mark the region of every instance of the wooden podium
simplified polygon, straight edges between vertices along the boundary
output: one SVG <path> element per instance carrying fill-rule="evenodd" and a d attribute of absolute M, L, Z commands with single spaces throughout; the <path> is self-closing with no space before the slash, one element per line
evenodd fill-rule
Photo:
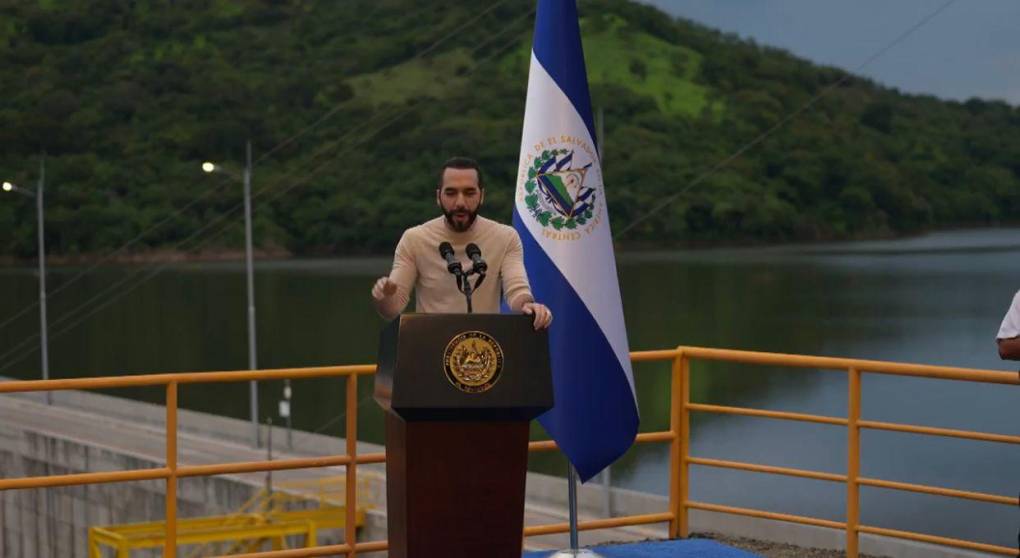
<path fill-rule="evenodd" d="M 490 314 L 403 314 L 386 327 L 381 335 L 375 397 L 386 413 L 388 551 L 391 558 L 456 558 L 460 557 L 517 558 L 521 557 L 529 421 L 552 407 L 553 399 L 546 331 L 535 332 L 531 316 Z"/>

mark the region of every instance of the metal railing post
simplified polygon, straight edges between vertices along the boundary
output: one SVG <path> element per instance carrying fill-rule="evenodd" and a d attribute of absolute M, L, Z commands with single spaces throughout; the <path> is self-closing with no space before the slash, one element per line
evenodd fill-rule
<path fill-rule="evenodd" d="M 164 558 L 176 558 L 177 510 L 176 506 L 177 492 L 177 412 L 178 386 L 175 381 L 170 381 L 166 388 L 166 464 L 169 474 L 166 480 L 166 506 L 165 517 L 166 527 L 165 531 Z"/>
<path fill-rule="evenodd" d="M 672 364 L 670 419 L 670 431 L 673 437 L 670 448 L 670 510 L 674 517 L 670 524 L 670 538 L 687 537 L 689 533 L 687 512 L 688 490 L 689 420 L 689 411 L 687 407 L 690 400 L 689 389 L 689 361 L 682 348 L 678 348 Z"/>
<path fill-rule="evenodd" d="M 348 558 L 354 558 L 356 554 L 356 539 L 357 471 L 356 457 L 357 453 L 357 409 L 358 405 L 357 382 L 357 374 L 350 374 L 347 379 L 346 388 L 346 426 L 345 430 L 346 446 L 346 453 L 350 460 L 346 468 L 345 521 L 345 541 L 350 549 L 347 554 Z"/>
<path fill-rule="evenodd" d="M 851 367 L 848 371 L 848 451 L 846 513 L 846 558 L 857 558 L 859 542 L 859 499 L 860 495 L 858 479 L 860 470 L 860 429 L 858 423 L 860 418 L 861 396 L 861 373 L 859 369 Z"/>
<path fill-rule="evenodd" d="M 680 536 L 685 538 L 689 535 L 688 514 L 689 488 L 689 463 L 688 459 L 690 455 L 690 413 L 688 407 L 690 400 L 690 358 L 685 354 L 681 354 L 681 381 L 682 387 L 681 410 L 681 437 L 682 441 L 681 454 L 681 472 L 680 479 L 681 483 L 680 494 Z"/>
<path fill-rule="evenodd" d="M 266 475 L 265 488 L 267 496 L 266 507 L 269 512 L 273 512 L 273 495 L 272 470 L 268 470 Z M 272 461 L 273 459 L 272 437 L 273 429 L 273 424 L 272 417 L 267 417 L 266 422 L 267 438 L 267 461 Z"/>
<path fill-rule="evenodd" d="M 669 524 L 669 538 L 673 539 L 679 537 L 681 506 L 680 502 L 681 452 L 681 407 L 682 393 L 681 366 L 682 352 L 679 352 L 673 357 L 671 371 L 670 432 L 672 436 L 670 443 L 670 494 L 669 509 L 673 516 Z"/>

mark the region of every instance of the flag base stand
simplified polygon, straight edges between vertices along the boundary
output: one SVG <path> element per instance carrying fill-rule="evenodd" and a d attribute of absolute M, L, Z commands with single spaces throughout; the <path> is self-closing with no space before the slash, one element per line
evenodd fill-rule
<path fill-rule="evenodd" d="M 575 557 L 592 558 L 602 558 L 602 555 L 598 554 L 591 550 L 587 549 L 572 549 L 568 550 L 561 550 L 550 556 L 550 558 L 571 558 Z"/>

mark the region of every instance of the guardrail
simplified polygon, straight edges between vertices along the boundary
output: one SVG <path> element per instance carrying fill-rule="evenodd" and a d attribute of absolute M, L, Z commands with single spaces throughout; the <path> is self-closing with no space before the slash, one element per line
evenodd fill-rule
<path fill-rule="evenodd" d="M 688 536 L 688 513 L 692 508 L 846 530 L 846 556 L 857 558 L 861 532 L 1014 556 L 1019 553 L 1013 548 L 860 524 L 859 487 L 871 486 L 1019 506 L 1020 498 L 862 477 L 860 473 L 860 429 L 886 430 L 1020 445 L 1018 436 L 863 420 L 861 416 L 861 374 L 873 373 L 1004 384 L 1020 385 L 1017 373 L 851 359 L 688 347 L 666 350 L 631 352 L 632 361 L 671 361 L 670 430 L 638 434 L 636 443 L 670 443 L 670 508 L 664 512 L 579 522 L 579 529 L 586 530 L 668 522 L 670 538 Z M 344 366 L 250 371 L 182 373 L 35 381 L 0 382 L 0 393 L 31 392 L 147 386 L 164 386 L 166 391 L 166 464 L 158 468 L 0 479 L 0 490 L 36 488 L 159 479 L 166 480 L 166 533 L 164 558 L 176 558 L 177 523 L 176 492 L 179 478 L 344 465 L 347 470 L 345 544 L 239 555 L 254 558 L 295 558 L 343 554 L 353 558 L 359 553 L 386 550 L 387 541 L 355 542 L 357 498 L 357 465 L 385 462 L 384 453 L 357 454 L 356 436 L 346 436 L 346 454 L 333 456 L 265 461 L 179 466 L 177 459 L 178 387 L 183 384 L 236 382 L 333 377 L 346 377 L 346 433 L 357 433 L 357 377 L 375 373 L 375 365 Z M 845 426 L 848 430 L 847 474 L 840 474 L 696 457 L 689 454 L 690 412 L 721 413 Z M 834 370 L 848 373 L 848 417 L 836 417 L 703 404 L 690 401 L 690 368 L 692 360 L 709 360 L 751 364 Z M 842 522 L 694 501 L 688 497 L 688 472 L 691 465 L 718 467 L 846 483 L 847 491 L 846 520 Z M 568 532 L 567 522 L 525 527 L 525 537 Z M 529 444 L 530 451 L 549 451 L 557 448 L 553 441 L 536 441 Z"/>
<path fill-rule="evenodd" d="M 956 547 L 1010 556 L 1020 556 L 1018 549 L 932 535 L 864 525 L 860 523 L 860 486 L 870 486 L 988 502 L 1016 507 L 1020 505 L 1020 498 L 878 479 L 860 476 L 860 433 L 863 428 L 1020 445 L 1020 436 L 998 434 L 865 420 L 861 418 L 861 378 L 864 373 L 906 376 L 1000 384 L 1020 385 L 1020 377 L 1017 373 L 866 360 L 688 347 L 681 347 L 673 351 L 657 351 L 632 354 L 634 360 L 673 358 L 673 373 L 671 429 L 682 442 L 679 448 L 674 444 L 671 456 L 671 487 L 670 506 L 676 516 L 670 527 L 670 535 L 684 537 L 688 534 L 687 510 L 698 509 L 840 529 L 846 531 L 846 553 L 849 558 L 858 557 L 859 534 L 865 533 Z M 844 426 L 848 429 L 847 444 L 847 474 L 842 474 L 695 457 L 689 454 L 689 418 L 692 411 L 761 417 Z M 690 365 L 692 360 L 707 360 L 762 365 L 820 369 L 848 375 L 848 417 L 838 417 L 694 403 L 690 401 Z M 717 467 L 846 483 L 846 518 L 843 522 L 693 501 L 689 499 L 687 478 L 690 465 Z"/>

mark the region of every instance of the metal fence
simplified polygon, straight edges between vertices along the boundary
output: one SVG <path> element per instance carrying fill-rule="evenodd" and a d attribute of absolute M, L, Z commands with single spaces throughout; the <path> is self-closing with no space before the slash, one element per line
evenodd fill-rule
<path fill-rule="evenodd" d="M 631 352 L 632 361 L 671 361 L 670 430 L 638 434 L 636 443 L 670 443 L 670 491 L 668 511 L 579 522 L 579 529 L 588 530 L 667 522 L 671 538 L 688 536 L 688 511 L 698 509 L 846 530 L 846 556 L 857 558 L 860 533 L 907 539 L 1012 556 L 1020 555 L 1013 548 L 860 524 L 860 486 L 870 486 L 960 498 L 1020 507 L 1020 498 L 862 477 L 860 473 L 860 430 L 870 429 L 959 438 L 1020 445 L 1020 436 L 978 432 L 864 420 L 861 416 L 861 374 L 873 373 L 1002 384 L 1020 385 L 1020 376 L 1015 373 L 862 360 L 689 347 L 667 350 Z M 265 558 L 288 558 L 359 554 L 387 549 L 386 540 L 356 542 L 357 465 L 385 462 L 385 453 L 358 454 L 356 436 L 346 435 L 346 454 L 324 457 L 179 466 L 177 458 L 178 387 L 183 384 L 236 382 L 333 377 L 346 377 L 346 433 L 356 433 L 358 421 L 357 378 L 375 373 L 375 365 L 344 366 L 250 371 L 181 373 L 36 381 L 0 382 L 0 393 L 33 392 L 149 386 L 165 386 L 166 398 L 166 455 L 164 467 L 130 470 L 0 479 L 0 490 L 35 488 L 160 479 L 166 480 L 166 531 L 164 558 L 177 558 L 177 482 L 179 478 L 344 465 L 347 470 L 345 544 L 238 555 Z M 847 474 L 842 474 L 695 457 L 689 454 L 691 412 L 718 413 L 827 424 L 847 427 Z M 848 417 L 837 417 L 703 404 L 690 401 L 690 368 L 694 360 L 700 360 L 832 370 L 848 375 Z M 693 501 L 688 497 L 688 473 L 691 465 L 725 468 L 845 483 L 847 492 L 846 518 L 843 522 Z M 525 527 L 524 537 L 568 532 L 566 522 Z M 530 442 L 530 451 L 549 451 L 557 448 L 553 441 Z"/>

